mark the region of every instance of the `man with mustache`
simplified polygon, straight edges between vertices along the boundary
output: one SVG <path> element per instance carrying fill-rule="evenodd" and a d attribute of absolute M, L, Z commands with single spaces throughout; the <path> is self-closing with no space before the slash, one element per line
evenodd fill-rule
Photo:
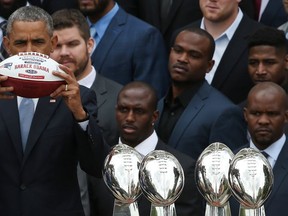
<path fill-rule="evenodd" d="M 119 137 L 115 117 L 115 106 L 118 93 L 122 87 L 121 85 L 100 75 L 92 65 L 90 56 L 94 44 L 94 40 L 90 35 L 89 27 L 83 14 L 78 9 L 63 9 L 52 14 L 54 28 L 53 35 L 58 38 L 56 47 L 50 57 L 71 69 L 75 76 L 79 84 L 91 89 L 95 91 L 97 99 L 97 113 L 98 111 L 97 121 L 102 131 L 104 137 L 108 144 L 113 145 L 117 142 Z M 86 173 L 78 167 L 78 179 L 83 207 L 86 215 L 90 215 L 89 211 L 90 211 L 88 195 Z"/>
<path fill-rule="evenodd" d="M 246 135 L 246 128 L 242 113 L 239 107 L 235 105 L 221 93 L 206 82 L 205 76 L 212 68 L 214 64 L 213 55 L 215 47 L 215 43 L 213 38 L 209 33 L 202 29 L 195 27 L 187 27 L 178 34 L 171 49 L 168 65 L 172 81 L 172 85 L 167 95 L 159 101 L 158 107 L 160 114 L 159 123 L 156 127 L 159 136 L 164 142 L 195 159 L 197 159 L 203 150 L 210 144 L 214 142 L 221 142 L 225 144 L 233 150 L 238 148 L 247 142 Z"/>
<path fill-rule="evenodd" d="M 288 197 L 287 189 L 288 187 L 288 165 L 287 161 L 288 151 L 288 142 L 284 133 L 284 126 L 287 122 L 288 118 L 288 102 L 287 95 L 283 88 L 272 82 L 263 82 L 255 85 L 250 91 L 248 95 L 247 103 L 244 109 L 244 116 L 248 126 L 248 130 L 251 137 L 249 144 L 242 147 L 249 147 L 258 149 L 268 155 L 267 158 L 273 169 L 274 179 L 274 183 L 271 194 L 264 204 L 266 213 L 267 216 L 274 216 L 276 211 L 278 216 L 283 216 L 287 215 L 286 206 L 286 201 Z M 239 211 L 239 205 L 233 198 L 230 203 L 232 215 L 238 215 Z"/>

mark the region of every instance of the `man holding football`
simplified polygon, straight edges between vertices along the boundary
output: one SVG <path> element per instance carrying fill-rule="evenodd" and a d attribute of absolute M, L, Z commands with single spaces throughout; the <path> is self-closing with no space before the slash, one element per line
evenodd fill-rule
<path fill-rule="evenodd" d="M 109 150 L 102 138 L 102 134 L 96 120 L 97 114 L 97 105 L 95 93 L 86 88 L 80 87 L 72 71 L 64 66 L 60 66 L 66 73 L 54 71 L 54 75 L 63 79 L 67 82 L 60 86 L 49 96 L 32 99 L 34 108 L 31 126 L 27 127 L 28 137 L 24 146 L 23 139 L 24 134 L 22 130 L 23 124 L 20 114 L 21 102 L 27 98 L 12 95 L 13 87 L 2 87 L 1 83 L 6 80 L 8 76 L 0 76 L 0 175 L 0 209 L 1 215 L 10 216 L 51 216 L 55 215 L 68 216 L 84 216 L 83 208 L 81 204 L 79 188 L 77 178 L 77 167 L 78 161 L 83 170 L 91 175 L 100 177 L 105 157 Z M 51 16 L 42 9 L 32 6 L 26 6 L 18 9 L 9 17 L 7 25 L 7 34 L 4 38 L 3 42 L 9 54 L 14 55 L 20 52 L 37 52 L 48 55 L 53 51 L 57 42 L 57 37 L 53 36 L 53 22 Z"/>

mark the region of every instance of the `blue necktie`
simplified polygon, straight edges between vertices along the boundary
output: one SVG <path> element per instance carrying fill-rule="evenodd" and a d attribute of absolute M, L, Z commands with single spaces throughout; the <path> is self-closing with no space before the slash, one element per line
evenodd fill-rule
<path fill-rule="evenodd" d="M 21 132 L 22 141 L 23 153 L 25 150 L 26 144 L 30 129 L 30 128 L 34 113 L 34 103 L 32 99 L 28 98 L 23 98 L 20 104 L 19 109 L 20 126 Z"/>
<path fill-rule="evenodd" d="M 100 38 L 97 32 L 97 30 L 94 24 L 91 24 L 90 27 L 90 33 L 92 38 L 94 38 L 95 42 L 95 46 L 94 46 L 95 48 L 98 44 L 100 40 Z"/>

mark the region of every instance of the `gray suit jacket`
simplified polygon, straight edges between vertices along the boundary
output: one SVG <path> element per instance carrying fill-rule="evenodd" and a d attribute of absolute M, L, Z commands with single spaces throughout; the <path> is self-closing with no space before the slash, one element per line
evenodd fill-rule
<path fill-rule="evenodd" d="M 98 124 L 102 130 L 103 132 L 104 137 L 109 145 L 113 146 L 112 145 L 118 142 L 118 136 L 119 138 L 117 123 L 116 124 L 115 112 L 115 108 L 118 94 L 122 87 L 122 85 L 104 77 L 97 73 L 96 79 L 91 87 L 95 92 L 96 93 L 98 109 L 98 114 L 97 118 L 98 120 Z"/>

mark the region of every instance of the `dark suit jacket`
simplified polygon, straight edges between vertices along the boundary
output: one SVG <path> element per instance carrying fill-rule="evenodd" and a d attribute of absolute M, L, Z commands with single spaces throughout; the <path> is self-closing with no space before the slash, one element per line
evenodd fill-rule
<path fill-rule="evenodd" d="M 238 106 L 234 104 L 221 93 L 211 86 L 205 81 L 203 84 L 191 100 L 175 125 L 167 144 L 168 145 L 184 153 L 189 155 L 196 160 L 205 148 L 210 144 L 214 142 L 221 142 L 225 144 L 233 150 L 238 148 L 247 142 L 247 132 L 245 123 L 242 112 Z M 158 109 L 161 114 L 162 112 L 164 104 L 164 98 L 158 102 Z M 156 131 L 158 130 L 158 122 L 156 125 Z M 161 115 L 160 116 L 159 120 L 161 121 Z"/>
<path fill-rule="evenodd" d="M 158 91 L 158 96 L 163 96 L 166 92 L 170 81 L 167 64 L 168 65 L 167 54 L 161 33 L 155 28 L 150 25 L 127 13 L 121 8 L 119 10 L 113 18 L 101 40 L 92 55 L 92 62 L 97 72 L 104 76 L 124 85 L 134 80 L 141 80 L 149 83 Z"/>
<path fill-rule="evenodd" d="M 102 129 L 103 135 L 105 139 L 110 146 L 118 142 L 119 135 L 118 131 L 118 127 L 116 122 L 115 113 L 115 108 L 117 100 L 117 97 L 119 92 L 122 87 L 122 85 L 104 77 L 97 73 L 96 79 L 91 87 L 95 92 L 96 93 L 98 109 L 98 113 L 97 118 L 99 127 Z"/>
<path fill-rule="evenodd" d="M 288 141 L 286 136 L 286 140 L 284 145 L 281 151 L 273 168 L 274 179 L 274 183 L 271 194 L 270 195 L 264 204 L 266 215 L 267 216 L 287 216 L 287 210 L 288 188 Z M 239 203 L 235 201 L 235 199 L 233 199 L 230 203 L 231 211 L 232 215 L 238 215 L 239 207 Z M 243 147 L 247 147 L 250 145 L 247 145 Z"/>
<path fill-rule="evenodd" d="M 269 26 L 278 27 L 287 21 L 287 13 L 285 12 L 282 0 L 270 0 L 267 5 L 264 11 L 260 20 L 260 22 L 264 24 Z"/>
<path fill-rule="evenodd" d="M 95 93 L 81 86 L 82 101 L 85 108 L 90 114 L 89 124 L 86 132 L 82 130 L 67 107 L 62 98 L 56 99 L 56 102 L 51 102 L 49 97 L 40 98 L 36 108 L 29 135 L 26 148 L 24 154 L 22 149 L 17 102 L 16 98 L 12 100 L 0 100 L 0 136 L 1 140 L 0 145 L 0 171 L 1 175 L 0 182 L 0 209 L 1 215 L 10 216 L 18 216 L 22 215 L 37 216 L 52 216 L 56 215 L 67 216 L 84 216 L 80 200 L 80 196 L 76 171 L 76 167 L 79 159 L 82 169 L 94 176 L 101 176 L 101 169 L 103 166 L 105 157 L 108 152 L 104 145 L 100 131 L 96 123 L 96 112 L 97 108 Z"/>
<path fill-rule="evenodd" d="M 36 6 L 43 8 L 45 10 L 50 14 L 51 14 L 57 11 L 62 9 L 73 8 L 77 9 L 78 7 L 78 0 L 43 0 L 41 3 L 41 0 L 28 0 L 29 3 Z"/>
<path fill-rule="evenodd" d="M 139 17 L 145 21 L 158 28 L 161 32 L 165 40 L 167 46 L 170 51 L 171 37 L 175 30 L 187 25 L 201 18 L 202 17 L 202 13 L 199 6 L 199 0 L 174 0 L 171 7 L 168 17 L 165 21 L 161 22 L 160 14 L 161 14 L 160 10 L 161 0 L 139 0 Z"/>
<path fill-rule="evenodd" d="M 247 40 L 250 34 L 251 34 L 261 27 L 263 26 L 246 15 L 245 14 L 239 25 L 227 47 L 224 53 L 216 71 L 213 79 L 211 85 L 222 92 L 225 95 L 233 102 L 237 104 L 241 102 L 246 99 L 248 93 L 253 84 L 248 72 L 248 55 Z M 188 26 L 196 26 L 200 27 L 201 20 L 193 23 Z"/>
<path fill-rule="evenodd" d="M 182 216 L 200 216 L 204 215 L 204 209 L 203 204 L 204 202 L 195 185 L 194 177 L 195 161 L 191 158 L 166 145 L 160 139 L 155 149 L 159 150 L 163 150 L 171 153 L 177 158 L 181 165 L 184 171 L 185 177 L 185 184 L 182 193 L 175 203 L 177 215 Z M 102 179 L 97 178 L 89 177 L 88 182 L 91 207 L 91 216 L 112 216 L 113 210 L 114 200 L 113 196 L 107 187 Z M 138 205 L 140 216 L 149 216 L 151 204 L 142 194 L 138 200 Z"/>

